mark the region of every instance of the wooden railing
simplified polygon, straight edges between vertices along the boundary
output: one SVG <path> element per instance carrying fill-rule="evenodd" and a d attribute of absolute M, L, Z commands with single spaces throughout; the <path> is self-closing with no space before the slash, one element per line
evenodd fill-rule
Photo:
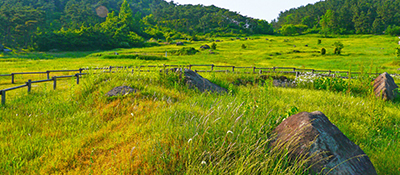
<path fill-rule="evenodd" d="M 9 91 L 22 88 L 27 87 L 28 93 L 31 93 L 32 84 L 47 82 L 53 81 L 53 89 L 56 89 L 57 85 L 57 79 L 68 78 L 76 77 L 76 83 L 79 84 L 79 80 L 82 75 L 86 75 L 88 73 L 81 73 L 84 71 L 91 70 L 103 70 L 104 73 L 115 73 L 111 70 L 115 69 L 120 70 L 120 69 L 132 71 L 132 73 L 136 71 L 141 72 L 162 72 L 168 70 L 168 68 L 187 68 L 197 72 L 221 72 L 242 73 L 255 74 L 274 73 L 295 74 L 297 78 L 301 72 L 302 73 L 308 72 L 312 74 L 321 73 L 326 73 L 318 75 L 325 76 L 329 76 L 343 78 L 352 78 L 351 75 L 361 74 L 361 72 L 338 71 L 326 70 L 306 69 L 302 69 L 291 67 L 251 67 L 229 66 L 221 66 L 212 64 L 182 65 L 167 65 L 159 65 L 131 66 L 128 67 L 124 66 L 111 66 L 100 68 L 81 68 L 73 70 L 50 70 L 43 72 L 22 72 L 7 74 L 0 75 L 0 77 L 11 76 L 11 83 L 15 85 L 15 75 L 43 74 L 47 74 L 47 79 L 41 80 L 33 81 L 29 79 L 24 85 L 17 86 L 1 90 L 0 89 L 1 100 L 1 104 L 5 106 L 6 100 L 6 92 Z M 57 72 L 80 72 L 73 75 L 61 76 L 54 76 L 50 78 L 50 73 L 55 73 Z M 247 69 L 252 70 L 249 72 L 242 72 L 238 69 Z M 364 73 L 370 75 L 378 75 L 381 73 Z M 206 67 L 202 69 L 193 69 L 193 67 Z M 142 68 L 153 68 L 152 70 Z M 341 76 L 341 74 L 345 74 L 348 76 Z M 223 70 L 216 70 L 220 68 L 223 68 Z M 391 74 L 397 76 L 399 74 Z M 153 69 L 155 68 L 162 68 L 160 69 Z M 283 71 L 288 70 L 290 71 Z"/>

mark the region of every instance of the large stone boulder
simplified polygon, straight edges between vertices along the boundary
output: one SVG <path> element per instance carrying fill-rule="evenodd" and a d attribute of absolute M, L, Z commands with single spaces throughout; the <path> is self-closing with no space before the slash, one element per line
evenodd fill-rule
<path fill-rule="evenodd" d="M 190 87 L 188 88 L 197 89 L 202 92 L 208 91 L 211 92 L 216 92 L 218 93 L 227 92 L 227 89 L 221 87 L 211 82 L 207 79 L 204 78 L 196 72 L 193 71 L 188 69 L 179 69 L 175 68 L 170 70 L 179 73 L 183 73 L 185 83 Z"/>
<path fill-rule="evenodd" d="M 398 88 L 397 84 L 395 84 L 394 79 L 386 72 L 378 76 L 374 81 L 374 92 L 376 97 L 381 98 L 385 100 L 393 100 L 399 96 L 398 92 L 394 90 Z"/>
<path fill-rule="evenodd" d="M 375 169 L 368 156 L 355 144 L 351 141 L 333 124 L 329 120 L 322 112 L 317 111 L 312 113 L 304 112 L 291 116 L 282 122 L 274 131 L 276 138 L 271 144 L 271 146 L 281 146 L 284 144 L 293 143 L 289 145 L 290 155 L 294 157 L 304 156 L 309 158 L 310 169 L 312 174 L 330 174 L 369 175 L 369 174 L 373 175 L 377 174 Z"/>
<path fill-rule="evenodd" d="M 116 96 L 122 95 L 126 95 L 137 91 L 133 88 L 128 86 L 119 86 L 117 87 L 116 87 L 109 91 L 106 95 L 111 97 Z"/>

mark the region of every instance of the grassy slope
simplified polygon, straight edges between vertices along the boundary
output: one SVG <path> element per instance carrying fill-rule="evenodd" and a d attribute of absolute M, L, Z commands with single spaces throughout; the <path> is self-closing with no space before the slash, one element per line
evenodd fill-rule
<path fill-rule="evenodd" d="M 0 165 L 3 173 L 13 173 L 34 172 L 38 173 L 65 172 L 85 173 L 114 172 L 137 173 L 169 173 L 185 171 L 189 173 L 216 172 L 233 172 L 252 173 L 251 164 L 260 168 L 256 170 L 269 174 L 278 174 L 302 171 L 279 161 L 271 153 L 250 151 L 268 141 L 271 130 L 296 108 L 300 111 L 323 111 L 341 131 L 366 152 L 380 174 L 399 174 L 399 133 L 400 117 L 398 104 L 385 103 L 370 97 L 353 97 L 345 94 L 323 91 L 258 87 L 229 87 L 234 90 L 234 95 L 209 95 L 197 93 L 152 74 L 110 76 L 104 75 L 84 79 L 85 83 L 78 86 L 74 85 L 73 80 L 65 80 L 59 90 L 51 91 L 51 84 L 34 87 L 31 96 L 22 90 L 14 92 L 24 96 L 15 96 L 7 101 L 9 105 L 0 109 L 0 149 L 1 160 Z M 229 41 L 218 43 L 218 55 L 210 55 L 204 52 L 193 56 L 172 56 L 166 63 L 198 63 L 262 65 L 260 66 L 283 65 L 312 68 L 324 68 L 341 69 L 351 63 L 369 66 L 372 59 L 373 65 L 378 67 L 387 66 L 387 69 L 394 70 L 390 63 L 393 59 L 390 48 L 396 46 L 390 43 L 392 38 L 384 36 L 375 36 L 371 38 L 362 38 L 322 39 L 327 49 L 335 40 L 341 40 L 346 45 L 342 56 L 327 55 L 323 57 L 310 54 L 298 54 L 296 59 L 287 54 L 295 43 L 297 50 L 301 45 L 309 44 L 308 49 L 312 51 L 317 39 L 312 36 L 291 37 L 269 37 L 274 42 L 266 41 L 263 36 L 260 40 L 246 41 Z M 7 64 L 0 64 L 2 73 L 18 71 L 84 67 L 89 66 L 124 65 L 165 63 L 159 61 L 105 60 L 90 56 L 85 58 L 41 60 L 16 59 L 19 62 L 8 62 L 15 59 L 1 59 Z M 102 95 L 116 85 L 130 85 L 140 90 L 138 94 L 112 99 Z M 134 52 L 151 53 L 180 48 L 176 46 L 164 46 L 160 48 L 130 49 L 119 50 L 120 53 Z M 203 75 L 226 86 L 235 78 L 231 76 L 207 74 Z M 271 53 L 281 52 L 284 54 L 272 58 L 258 59 Z M 0 77 L 0 87 L 9 87 L 8 80 Z M 244 50 L 238 49 L 242 43 L 249 44 L 249 49 Z M 369 48 L 364 48 L 360 42 L 375 44 Z M 207 42 L 200 42 L 189 45 L 196 47 Z M 281 42 L 286 38 L 290 39 L 293 43 Z M 233 155 L 238 159 L 226 159 Z M 264 50 L 269 44 L 273 48 Z M 356 70 L 358 65 L 350 68 Z M 21 77 L 21 81 L 28 77 Z"/>

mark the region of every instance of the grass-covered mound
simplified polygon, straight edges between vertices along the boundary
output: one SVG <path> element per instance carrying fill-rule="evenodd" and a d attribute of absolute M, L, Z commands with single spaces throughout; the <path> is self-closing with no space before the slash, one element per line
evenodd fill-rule
<path fill-rule="evenodd" d="M 230 93 L 225 95 L 209 94 L 191 90 L 177 81 L 178 75 L 166 75 L 154 73 L 141 73 L 133 74 L 123 73 L 121 74 L 97 74 L 85 77 L 80 85 L 74 85 L 69 89 L 55 91 L 44 88 L 34 89 L 32 94 L 9 100 L 7 107 L 0 107 L 0 158 L 1 173 L 7 174 L 42 173 L 70 173 L 87 174 L 112 173 L 175 174 L 179 173 L 198 174 L 214 173 L 272 174 L 307 174 L 306 160 L 288 161 L 287 150 L 272 150 L 267 145 L 272 137 L 271 132 L 279 123 L 292 114 L 303 111 L 322 111 L 351 140 L 361 147 L 370 158 L 379 174 L 396 174 L 399 166 L 399 130 L 400 114 L 397 104 L 387 103 L 368 96 L 355 97 L 345 92 L 335 92 L 324 90 L 314 90 L 271 87 L 268 82 L 263 86 L 254 85 L 236 86 L 230 83 L 237 79 L 252 79 L 251 75 L 221 74 L 203 74 L 204 77 L 221 86 L 229 89 Z M 112 98 L 103 95 L 113 88 L 124 84 L 137 89 L 138 93 Z"/>
<path fill-rule="evenodd" d="M 107 59 L 130 59 L 147 60 L 167 60 L 167 58 L 159 56 L 149 55 L 141 55 L 135 54 L 137 55 L 106 55 L 102 56 L 102 58 Z"/>

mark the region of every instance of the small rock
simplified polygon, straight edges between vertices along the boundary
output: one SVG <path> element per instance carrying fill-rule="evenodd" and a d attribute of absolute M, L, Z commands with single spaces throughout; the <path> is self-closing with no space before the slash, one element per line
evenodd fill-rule
<path fill-rule="evenodd" d="M 182 42 L 177 42 L 176 45 L 179 46 L 183 46 L 185 44 Z"/>
<path fill-rule="evenodd" d="M 204 45 L 199 48 L 203 49 L 208 49 L 212 48 L 208 45 Z"/>
<path fill-rule="evenodd" d="M 133 92 L 137 93 L 136 92 L 136 90 L 134 88 L 127 86 L 119 86 L 114 88 L 105 95 L 112 97 L 114 96 L 125 95 L 132 93 Z"/>
<path fill-rule="evenodd" d="M 216 40 L 215 42 L 222 42 L 220 40 Z"/>
<path fill-rule="evenodd" d="M 325 174 L 349 174 L 354 175 L 358 174 L 367 175 L 373 175 L 377 174 L 375 169 L 368 156 L 355 144 L 350 140 L 333 124 L 329 120 L 322 112 L 317 111 L 312 113 L 304 112 L 291 116 L 283 121 L 273 132 L 277 135 L 276 139 L 272 142 L 270 146 L 281 146 L 284 144 L 289 147 L 291 157 L 295 158 L 303 155 L 309 158 L 309 165 L 313 165 L 310 169 L 312 174 L 318 173 Z"/>

